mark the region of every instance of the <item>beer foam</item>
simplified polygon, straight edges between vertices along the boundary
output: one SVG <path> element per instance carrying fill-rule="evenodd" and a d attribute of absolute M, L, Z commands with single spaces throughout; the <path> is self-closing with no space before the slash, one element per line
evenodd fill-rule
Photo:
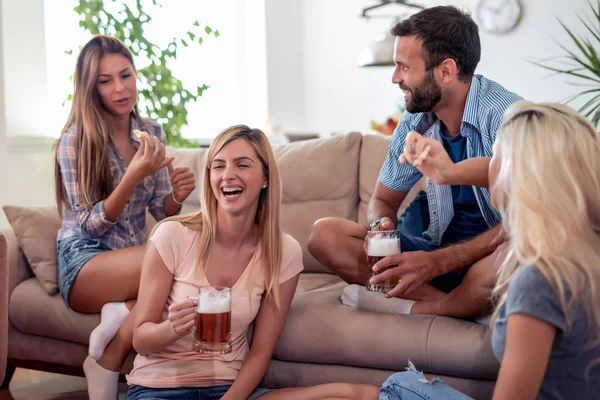
<path fill-rule="evenodd" d="M 231 308 L 230 299 L 222 297 L 215 297 L 214 293 L 206 292 L 202 292 L 199 296 L 197 310 L 198 313 L 211 314 L 215 314 L 229 312 Z"/>
<path fill-rule="evenodd" d="M 400 253 L 400 244 L 399 239 L 389 238 L 378 238 L 376 239 L 369 239 L 368 248 L 368 256 L 375 257 L 383 257 L 391 255 Z"/>

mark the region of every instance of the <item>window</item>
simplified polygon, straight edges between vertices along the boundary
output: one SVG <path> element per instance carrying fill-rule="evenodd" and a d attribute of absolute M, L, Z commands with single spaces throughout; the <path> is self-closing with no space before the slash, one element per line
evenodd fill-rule
<path fill-rule="evenodd" d="M 263 126 L 267 117 L 266 53 L 264 1 L 229 0 L 209 1 L 187 0 L 162 0 L 162 8 L 153 8 L 150 1 L 145 2 L 153 19 L 145 27 L 148 39 L 160 46 L 166 44 L 175 36 L 182 37 L 196 19 L 202 26 L 207 25 L 219 30 L 220 36 L 215 39 L 211 34 L 200 46 L 180 47 L 177 59 L 169 65 L 173 73 L 188 89 L 204 83 L 210 87 L 197 102 L 188 106 L 188 126 L 183 128 L 183 136 L 192 139 L 210 139 L 228 125 L 243 123 L 253 126 Z M 62 104 L 73 88 L 69 78 L 73 74 L 79 47 L 86 43 L 90 36 L 78 26 L 79 16 L 72 10 L 77 3 L 73 0 L 67 1 L 45 0 L 45 38 L 48 109 L 49 128 L 40 135 L 57 136 L 67 119 L 71 103 Z M 120 2 L 106 2 L 106 7 L 114 7 L 114 11 L 121 9 L 123 2 L 133 7 L 134 0 Z M 136 67 L 143 67 L 146 60 L 136 59 Z M 64 52 L 70 49 L 74 49 L 72 56 Z"/>

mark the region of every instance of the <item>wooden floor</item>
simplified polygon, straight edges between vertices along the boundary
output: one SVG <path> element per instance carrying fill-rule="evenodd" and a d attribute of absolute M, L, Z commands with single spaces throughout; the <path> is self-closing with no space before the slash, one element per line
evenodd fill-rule
<path fill-rule="evenodd" d="M 87 383 L 85 378 L 23 369 L 17 369 L 11 381 L 9 390 L 0 390 L 0 400 L 61 400 L 65 399 L 82 400 L 88 399 L 87 390 Z M 119 389 L 119 400 L 125 400 L 127 396 L 127 384 L 121 383 Z"/>

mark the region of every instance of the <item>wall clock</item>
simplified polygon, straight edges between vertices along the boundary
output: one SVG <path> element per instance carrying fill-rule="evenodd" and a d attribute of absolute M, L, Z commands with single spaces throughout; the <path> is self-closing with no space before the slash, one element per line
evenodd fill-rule
<path fill-rule="evenodd" d="M 523 9 L 520 0 L 479 0 L 475 8 L 475 18 L 482 29 L 488 32 L 496 34 L 504 34 L 509 32 L 514 29 L 520 20 Z"/>

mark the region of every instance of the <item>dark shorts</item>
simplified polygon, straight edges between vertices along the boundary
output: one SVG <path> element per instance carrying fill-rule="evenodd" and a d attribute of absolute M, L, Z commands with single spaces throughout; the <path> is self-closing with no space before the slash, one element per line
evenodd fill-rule
<path fill-rule="evenodd" d="M 430 242 L 423 234 L 427 229 L 430 221 L 426 193 L 422 190 L 416 196 L 399 219 L 397 228 L 400 234 L 402 252 L 417 251 L 432 251 L 440 248 L 440 246 L 434 246 Z M 461 271 L 454 271 L 439 276 L 433 279 L 430 284 L 438 289 L 448 293 L 457 287 L 462 281 L 468 270 L 468 268 Z"/>
<path fill-rule="evenodd" d="M 75 236 L 66 238 L 62 239 L 57 242 L 57 260 L 59 289 L 64 300 L 68 304 L 69 293 L 77 275 L 82 268 L 90 259 L 99 254 L 112 249 L 98 240 L 83 238 Z"/>
<path fill-rule="evenodd" d="M 229 385 L 206 387 L 163 388 L 152 388 L 136 385 L 131 385 L 128 391 L 127 400 L 184 400 L 218 400 L 225 394 L 230 387 Z M 262 388 L 256 388 L 247 400 L 253 400 L 270 391 L 270 389 Z"/>

